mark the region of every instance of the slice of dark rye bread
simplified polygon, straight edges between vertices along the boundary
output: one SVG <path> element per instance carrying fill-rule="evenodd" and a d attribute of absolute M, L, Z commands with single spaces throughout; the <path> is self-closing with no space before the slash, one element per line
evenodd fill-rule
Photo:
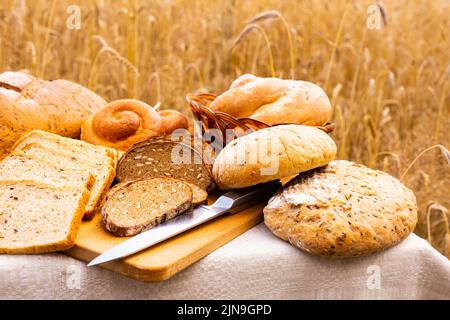
<path fill-rule="evenodd" d="M 192 204 L 194 208 L 203 204 L 207 204 L 208 197 L 208 193 L 206 191 L 199 187 L 191 183 L 185 182 L 186 183 L 191 187 L 193 194 Z M 133 181 L 130 181 L 126 182 L 121 182 L 116 184 L 108 191 L 107 195 L 106 200 L 110 198 L 113 194 L 122 188 L 125 187 L 131 183 Z"/>
<path fill-rule="evenodd" d="M 116 179 L 121 182 L 130 181 L 147 178 L 166 177 L 179 179 L 196 185 L 205 190 L 210 190 L 213 186 L 213 180 L 211 174 L 210 166 L 204 163 L 202 157 L 199 152 L 189 145 L 164 139 L 155 139 L 138 143 L 128 150 L 121 158 L 117 167 L 117 174 Z"/>
<path fill-rule="evenodd" d="M 34 181 L 17 180 L 11 181 L 5 180 L 0 182 L 0 253 L 17 254 L 43 253 L 69 249 L 74 245 L 85 207 L 89 199 L 89 192 L 86 188 L 56 187 Z"/>
<path fill-rule="evenodd" d="M 102 219 L 106 229 L 116 236 L 131 236 L 147 230 L 167 220 L 171 219 L 192 209 L 192 188 L 186 183 L 177 179 L 165 178 L 154 178 L 141 180 L 131 181 L 119 188 L 109 196 L 102 208 Z"/>

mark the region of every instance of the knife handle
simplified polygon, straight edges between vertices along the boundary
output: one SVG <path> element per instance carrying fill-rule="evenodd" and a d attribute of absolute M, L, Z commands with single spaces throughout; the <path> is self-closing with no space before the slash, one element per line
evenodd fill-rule
<path fill-rule="evenodd" d="M 243 210 L 255 204 L 267 201 L 282 185 L 280 181 L 276 180 L 246 188 L 233 190 L 226 193 L 219 198 L 211 207 L 218 207 L 227 208 L 226 213 L 235 213 Z"/>

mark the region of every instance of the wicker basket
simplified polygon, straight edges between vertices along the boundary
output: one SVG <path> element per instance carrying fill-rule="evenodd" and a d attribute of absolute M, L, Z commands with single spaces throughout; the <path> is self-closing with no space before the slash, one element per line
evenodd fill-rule
<path fill-rule="evenodd" d="M 274 125 L 270 125 L 261 121 L 249 118 L 237 118 L 227 113 L 212 111 L 209 107 L 217 96 L 213 94 L 205 93 L 198 94 L 190 94 L 186 95 L 186 100 L 189 104 L 192 110 L 197 126 L 194 130 L 197 135 L 201 138 L 205 137 L 211 129 L 219 130 L 222 138 L 221 143 L 225 146 L 226 142 L 230 142 L 234 138 L 238 137 L 244 134 L 273 126 L 281 125 L 286 123 L 282 123 Z M 316 127 L 328 133 L 332 132 L 336 126 L 332 123 L 328 123 L 323 126 Z"/>

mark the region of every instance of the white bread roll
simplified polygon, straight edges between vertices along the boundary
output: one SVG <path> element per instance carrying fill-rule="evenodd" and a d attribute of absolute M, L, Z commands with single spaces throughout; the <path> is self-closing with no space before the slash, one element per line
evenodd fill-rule
<path fill-rule="evenodd" d="M 213 176 L 218 188 L 225 190 L 246 187 L 273 180 L 284 178 L 328 164 L 336 156 L 336 146 L 333 140 L 323 131 L 314 127 L 299 125 L 282 125 L 260 130 L 239 138 L 228 144 L 218 155 L 213 166 Z"/>
<path fill-rule="evenodd" d="M 318 86 L 307 81 L 287 80 L 276 78 L 261 78 L 250 74 L 246 74 L 235 80 L 230 87 L 230 89 L 219 96 L 213 101 L 210 107 L 213 111 L 218 111 L 227 113 L 235 117 L 249 117 L 256 120 L 262 121 L 268 124 L 293 123 L 303 124 L 313 126 L 322 126 L 330 120 L 332 112 L 332 108 L 329 100 L 325 92 Z"/>

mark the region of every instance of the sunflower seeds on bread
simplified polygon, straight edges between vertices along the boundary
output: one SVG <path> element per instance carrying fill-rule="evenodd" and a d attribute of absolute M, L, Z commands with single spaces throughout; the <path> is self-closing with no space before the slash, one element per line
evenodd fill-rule
<path fill-rule="evenodd" d="M 193 195 L 192 204 L 194 208 L 203 204 L 207 204 L 208 197 L 208 193 L 206 191 L 194 184 L 186 182 L 191 188 L 192 190 Z M 109 198 L 116 192 L 120 189 L 129 185 L 131 181 L 127 181 L 129 182 L 121 182 L 116 184 L 111 188 L 109 190 L 107 194 L 106 200 Z"/>
<path fill-rule="evenodd" d="M 186 183 L 179 180 L 168 178 L 153 178 L 126 182 L 115 190 L 115 192 L 109 194 L 106 202 L 102 208 L 102 220 L 107 230 L 117 236 L 131 236 L 147 230 L 167 220 L 171 219 L 192 209 L 192 204 L 193 196 L 191 187 Z"/>
<path fill-rule="evenodd" d="M 275 235 L 297 247 L 311 254 L 330 257 L 352 257 L 368 255 L 382 250 L 398 243 L 413 231 L 417 222 L 417 206 L 415 197 L 412 191 L 405 187 L 400 181 L 384 172 L 370 169 L 352 162 L 340 160 L 331 162 L 327 166 L 303 173 L 289 183 L 278 193 L 271 198 L 268 204 L 264 209 L 264 220 L 266 225 Z"/>
<path fill-rule="evenodd" d="M 18 180 L 11 181 L 3 180 L 0 184 L 0 253 L 17 254 L 41 253 L 65 250 L 73 246 L 76 239 L 77 234 L 83 215 L 85 206 L 89 199 L 89 192 L 86 188 L 56 187 L 34 181 Z"/>
<path fill-rule="evenodd" d="M 176 142 L 160 138 L 161 139 L 150 140 L 139 143 L 130 148 L 121 158 L 118 164 L 117 171 L 117 180 L 121 182 L 130 181 L 147 178 L 160 178 L 162 177 L 179 179 L 194 184 L 203 189 L 207 190 L 211 188 L 213 183 L 209 167 L 203 163 L 202 155 L 193 148 L 183 143 Z"/>

